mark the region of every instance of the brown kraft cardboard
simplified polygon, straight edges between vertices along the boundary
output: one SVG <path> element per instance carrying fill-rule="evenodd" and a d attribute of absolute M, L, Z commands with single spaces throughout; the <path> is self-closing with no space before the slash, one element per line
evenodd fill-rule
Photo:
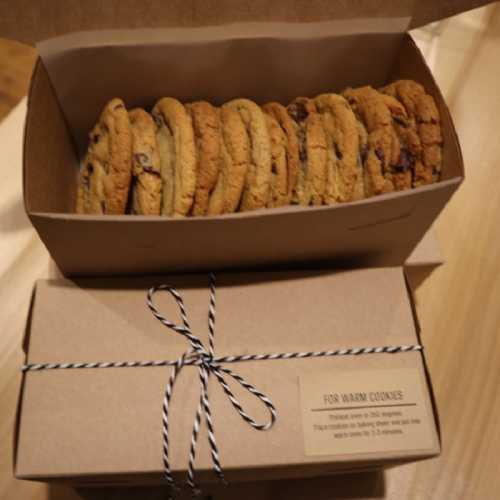
<path fill-rule="evenodd" d="M 247 425 L 236 413 L 214 378 L 210 377 L 209 394 L 220 455 L 228 481 L 317 476 L 347 470 L 378 467 L 433 456 L 439 453 L 440 446 L 421 352 L 397 354 L 377 354 L 328 358 L 243 362 L 226 365 L 267 395 L 277 407 L 278 421 L 269 431 L 260 432 Z M 19 420 L 16 473 L 19 478 L 76 482 L 159 482 L 162 478 L 161 404 L 170 367 L 52 370 L 24 373 Z M 394 345 L 415 345 L 418 341 L 402 270 L 398 268 L 345 271 L 323 270 L 221 274 L 217 277 L 216 355 L 272 353 Z M 207 345 L 208 276 L 204 275 L 174 276 L 68 281 L 39 281 L 34 299 L 26 362 L 43 363 L 176 359 L 189 348 L 187 341 L 155 320 L 145 303 L 145 290 L 153 284 L 168 283 L 176 287 L 183 296 L 192 331 Z M 362 373 L 368 371 L 381 373 L 382 378 L 399 370 L 410 370 L 413 378 L 396 387 L 381 379 L 379 391 L 408 390 L 408 403 L 417 404 L 422 425 L 412 427 L 411 432 L 421 432 L 421 443 L 412 438 L 391 446 L 390 438 L 349 448 L 344 445 L 332 446 L 326 454 L 308 454 L 304 439 L 303 398 L 300 393 L 300 381 L 327 374 L 341 393 L 343 388 L 334 381 L 347 377 L 361 391 L 373 392 Z M 175 385 L 170 416 L 171 428 L 171 463 L 176 479 L 184 478 L 192 426 L 200 391 L 197 368 L 184 367 Z M 196 469 L 200 482 L 213 480 L 205 429 L 199 436 Z M 246 411 L 260 423 L 268 416 L 256 399 L 232 386 Z M 179 321 L 177 306 L 166 294 L 154 299 L 160 311 L 174 322 Z"/>
<path fill-rule="evenodd" d="M 385 19 L 322 22 L 317 24 L 264 23 L 205 28 L 84 33 L 46 42 L 40 48 L 42 56 L 33 76 L 25 134 L 24 185 L 25 206 L 31 220 L 61 271 L 67 275 L 121 274 L 259 267 L 316 261 L 331 261 L 365 266 L 402 265 L 463 179 L 463 166 L 460 150 L 449 112 L 424 60 L 411 38 L 402 32 L 410 18 Z M 327 91 L 339 91 L 347 85 L 371 84 L 377 86 L 397 78 L 412 78 L 422 82 L 436 100 L 441 114 L 444 138 L 442 181 L 430 186 L 329 207 L 293 207 L 212 217 L 175 219 L 162 217 L 124 216 L 84 216 L 73 214 L 76 179 L 87 132 L 103 103 L 119 94 L 130 107 L 138 105 L 150 107 L 160 95 L 171 95 L 185 101 L 203 98 L 218 104 L 237 96 L 245 96 L 262 103 L 271 99 L 286 102 L 296 95 L 313 95 Z M 142 78 L 128 78 L 130 67 Z"/>

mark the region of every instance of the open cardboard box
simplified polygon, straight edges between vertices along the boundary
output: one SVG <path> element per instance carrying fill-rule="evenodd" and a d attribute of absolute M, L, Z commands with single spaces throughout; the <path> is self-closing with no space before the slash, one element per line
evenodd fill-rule
<path fill-rule="evenodd" d="M 92 0 L 68 13 L 63 2 L 52 2 L 51 26 L 34 24 L 35 12 L 16 28 L 17 37 L 27 41 L 83 29 L 177 26 L 170 29 L 81 33 L 43 43 L 32 80 L 25 134 L 24 169 L 24 200 L 27 213 L 59 268 L 67 275 L 122 274 L 261 266 L 329 260 L 367 266 L 401 266 L 462 181 L 464 164 L 448 109 L 430 72 L 406 29 L 486 2 L 460 0 L 443 3 L 382 1 L 341 2 L 277 0 L 271 13 L 265 3 L 194 1 L 188 16 L 185 6 L 151 2 L 143 9 L 128 0 L 115 12 Z M 72 214 L 76 177 L 86 135 L 104 102 L 117 94 L 131 106 L 151 106 L 159 96 L 172 95 L 183 100 L 206 98 L 217 104 L 243 94 L 260 102 L 272 99 L 286 101 L 300 94 L 310 95 L 368 83 L 375 86 L 402 77 L 418 79 L 436 99 L 442 118 L 444 139 L 443 180 L 435 185 L 334 207 L 290 208 L 209 218 L 176 220 L 159 217 L 86 217 Z M 229 481 L 313 476 L 382 467 L 437 455 L 440 449 L 436 412 L 422 353 L 289 361 L 280 365 L 252 363 L 234 367 L 274 400 L 281 416 L 272 431 L 259 433 L 243 425 L 219 390 L 210 391 L 221 452 Z M 120 370 L 72 370 L 24 374 L 15 447 L 16 474 L 19 478 L 89 484 L 136 484 L 161 481 L 161 400 L 167 376 L 164 369 L 130 369 Z M 222 275 L 219 292 L 217 354 L 296 351 L 391 344 L 414 344 L 419 341 L 411 302 L 401 268 L 388 267 L 349 271 L 318 270 Z M 27 362 L 49 362 L 173 358 L 186 350 L 184 340 L 167 334 L 144 307 L 144 288 L 154 282 L 145 277 L 38 283 L 26 335 Z M 324 439 L 328 449 L 319 451 L 304 410 L 310 403 L 298 387 L 323 388 L 324 379 L 346 391 L 361 392 L 379 379 L 382 388 L 407 381 L 403 392 L 413 398 L 408 408 L 421 410 L 409 435 L 386 434 L 383 440 L 356 448 L 356 437 L 344 441 Z M 177 385 L 173 414 L 173 467 L 176 477 L 185 472 L 189 436 L 198 392 L 195 373 L 187 368 Z M 184 291 L 195 331 L 204 332 L 208 295 L 204 280 L 197 275 L 177 275 L 170 280 Z M 197 463 L 201 481 L 211 478 L 206 435 L 201 432 Z M 192 28 L 196 25 L 270 20 L 278 22 Z M 243 401 L 260 416 L 254 400 Z"/>
<path fill-rule="evenodd" d="M 316 23 L 250 23 L 208 27 L 82 32 L 39 43 L 40 58 L 33 73 L 25 132 L 24 169 L 24 199 L 26 211 L 59 268 L 66 275 L 115 274 L 259 267 L 293 262 L 334 261 L 367 266 L 402 264 L 463 180 L 462 157 L 451 117 L 441 94 L 417 46 L 405 31 L 412 19 L 408 2 L 362 2 L 357 11 L 335 10 L 318 1 Z M 436 100 L 441 114 L 444 140 L 442 181 L 434 185 L 330 207 L 293 207 L 213 217 L 176 219 L 157 216 L 85 216 L 73 214 L 79 161 L 86 147 L 87 135 L 104 103 L 115 95 L 123 98 L 129 108 L 140 105 L 149 109 L 160 96 L 172 95 L 184 102 L 202 98 L 217 104 L 242 95 L 261 103 L 274 99 L 286 103 L 295 96 L 316 94 L 366 84 L 377 86 L 398 78 L 411 78 L 421 82 Z M 448 2 L 457 8 L 472 4 L 465 2 Z M 417 10 L 414 15 L 427 17 L 430 12 Z M 238 8 L 228 8 L 228 12 L 238 18 Z M 289 2 L 290 12 L 298 13 L 291 7 L 301 2 Z M 434 7 L 435 18 L 443 13 Z"/>

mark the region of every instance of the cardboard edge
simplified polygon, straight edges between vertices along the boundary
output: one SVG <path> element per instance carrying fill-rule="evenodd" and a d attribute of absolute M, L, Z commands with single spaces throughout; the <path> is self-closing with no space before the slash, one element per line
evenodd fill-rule
<path fill-rule="evenodd" d="M 14 421 L 14 427 L 12 435 L 12 462 L 13 474 L 17 479 L 17 463 L 18 449 L 20 430 L 20 424 L 22 409 L 22 404 L 24 395 L 25 379 L 25 373 L 22 373 Z M 33 315 L 38 285 L 38 280 L 32 288 L 28 309 L 25 327 L 22 342 L 22 347 L 24 354 L 24 361 L 26 362 L 28 355 Z"/>
<path fill-rule="evenodd" d="M 96 221 L 106 222 L 110 221 L 115 222 L 132 221 L 165 222 L 181 224 L 187 221 L 200 223 L 206 221 L 215 222 L 225 220 L 270 217 L 277 215 L 293 215 L 298 213 L 323 211 L 344 210 L 357 206 L 383 202 L 387 200 L 417 196 L 422 192 L 439 190 L 455 184 L 458 188 L 464 179 L 461 175 L 429 185 L 413 189 L 374 196 L 355 201 L 331 205 L 313 206 L 305 207 L 297 205 L 292 205 L 280 208 L 262 209 L 246 212 L 240 212 L 214 216 L 203 216 L 173 217 L 158 215 L 149 215 L 151 216 L 126 214 L 120 215 L 90 215 L 70 213 L 27 211 L 28 215 L 50 219 L 69 220 Z M 369 225 L 381 224 L 393 221 L 392 217 L 389 221 L 383 220 L 373 222 Z M 354 226 L 350 229 L 354 230 L 359 226 Z"/>
<path fill-rule="evenodd" d="M 425 345 L 424 348 L 420 353 L 421 356 L 425 379 L 431 404 L 433 418 L 438 440 L 438 449 L 436 453 L 429 456 L 429 458 L 439 456 L 442 452 L 442 435 L 437 400 L 432 382 L 428 365 L 425 354 Z M 405 283 L 409 302 L 415 327 L 415 332 L 418 343 L 422 345 L 421 330 L 421 326 L 419 321 L 412 289 L 406 275 L 403 269 L 403 276 Z"/>
<path fill-rule="evenodd" d="M 249 476 L 255 477 L 251 484 L 269 481 L 285 481 L 291 479 L 311 479 L 319 477 L 329 477 L 347 474 L 374 471 L 380 471 L 406 464 L 418 462 L 436 457 L 440 453 L 431 453 L 414 456 L 409 452 L 408 456 L 396 458 L 391 457 L 380 459 L 375 463 L 368 460 L 357 462 L 356 466 L 346 461 L 340 468 L 338 462 L 334 470 L 318 472 L 302 473 L 298 477 L 293 465 L 287 466 L 288 472 L 278 479 L 273 476 L 280 467 L 257 467 L 246 469 L 244 475 L 231 474 L 232 469 L 226 467 L 225 470 L 231 484 L 237 485 L 247 482 Z M 125 475 L 110 473 L 99 475 L 77 475 L 67 476 L 23 474 L 15 477 L 19 479 L 39 482 L 65 484 L 76 487 L 111 486 L 123 487 L 152 486 L 167 486 L 161 472 L 149 473 L 129 473 Z M 196 469 L 199 485 L 206 487 L 219 484 L 217 480 L 213 475 L 213 469 Z M 185 478 L 185 474 L 174 472 L 174 480 L 181 484 Z M 327 461 L 321 465 L 328 465 Z M 266 475 L 270 471 L 271 476 Z"/>
<path fill-rule="evenodd" d="M 30 118 L 32 113 L 32 104 L 33 96 L 37 83 L 37 75 L 40 70 L 40 65 L 43 64 L 40 57 L 38 55 L 30 79 L 30 83 L 27 96 L 27 109 L 23 128 L 22 165 L 22 183 L 23 205 L 25 212 L 29 217 L 29 212 L 26 193 L 26 184 L 27 174 L 26 163 L 28 144 Z"/>

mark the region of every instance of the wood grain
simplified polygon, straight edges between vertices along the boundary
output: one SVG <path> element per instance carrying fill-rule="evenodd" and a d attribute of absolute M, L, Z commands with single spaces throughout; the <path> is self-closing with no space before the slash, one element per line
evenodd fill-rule
<path fill-rule="evenodd" d="M 36 52 L 34 48 L 17 42 L 0 38 L 0 120 L 2 120 L 7 114 L 20 100 L 27 92 L 30 78 L 36 57 Z"/>
<path fill-rule="evenodd" d="M 500 112 L 500 69 L 498 56 L 500 49 L 500 10 L 496 7 L 462 15 L 452 19 L 435 32 L 419 31 L 415 33 L 448 101 L 460 137 L 466 166 L 467 180 L 437 221 L 436 230 L 447 262 L 415 290 L 418 313 L 440 413 L 444 449 L 441 457 L 383 472 L 282 483 L 261 484 L 252 489 L 242 485 L 223 490 L 215 498 L 310 498 L 313 487 L 315 499 L 369 498 L 402 499 L 493 500 L 500 497 L 500 477 L 498 463 L 500 444 L 500 400 L 498 388 L 500 384 L 500 309 L 497 304 L 500 293 L 500 178 L 497 165 L 500 152 L 497 123 Z M 53 486 L 17 481 L 12 478 L 11 452 L 12 428 L 20 377 L 18 368 L 22 360 L 20 344 L 33 281 L 47 272 L 48 257 L 44 248 L 29 226 L 22 211 L 19 160 L 2 166 L 3 181 L 0 185 L 0 321 L 2 328 L 0 338 L 0 499 L 148 499 L 165 498 L 162 489 L 120 490 L 75 490 L 62 486 Z M 33 59 L 33 52 L 13 52 L 0 41 L 0 110 L 8 109 L 25 91 Z"/>

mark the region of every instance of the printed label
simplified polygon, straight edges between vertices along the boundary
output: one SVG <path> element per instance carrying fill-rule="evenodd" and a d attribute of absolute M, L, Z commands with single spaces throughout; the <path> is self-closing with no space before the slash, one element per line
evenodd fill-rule
<path fill-rule="evenodd" d="M 342 372 L 333 371 L 309 374 L 299 377 L 305 447 L 305 455 L 332 455 L 406 450 L 429 449 L 437 443 L 433 422 L 433 416 L 423 392 L 421 375 L 417 369 L 399 369 L 397 370 L 381 370 Z"/>

